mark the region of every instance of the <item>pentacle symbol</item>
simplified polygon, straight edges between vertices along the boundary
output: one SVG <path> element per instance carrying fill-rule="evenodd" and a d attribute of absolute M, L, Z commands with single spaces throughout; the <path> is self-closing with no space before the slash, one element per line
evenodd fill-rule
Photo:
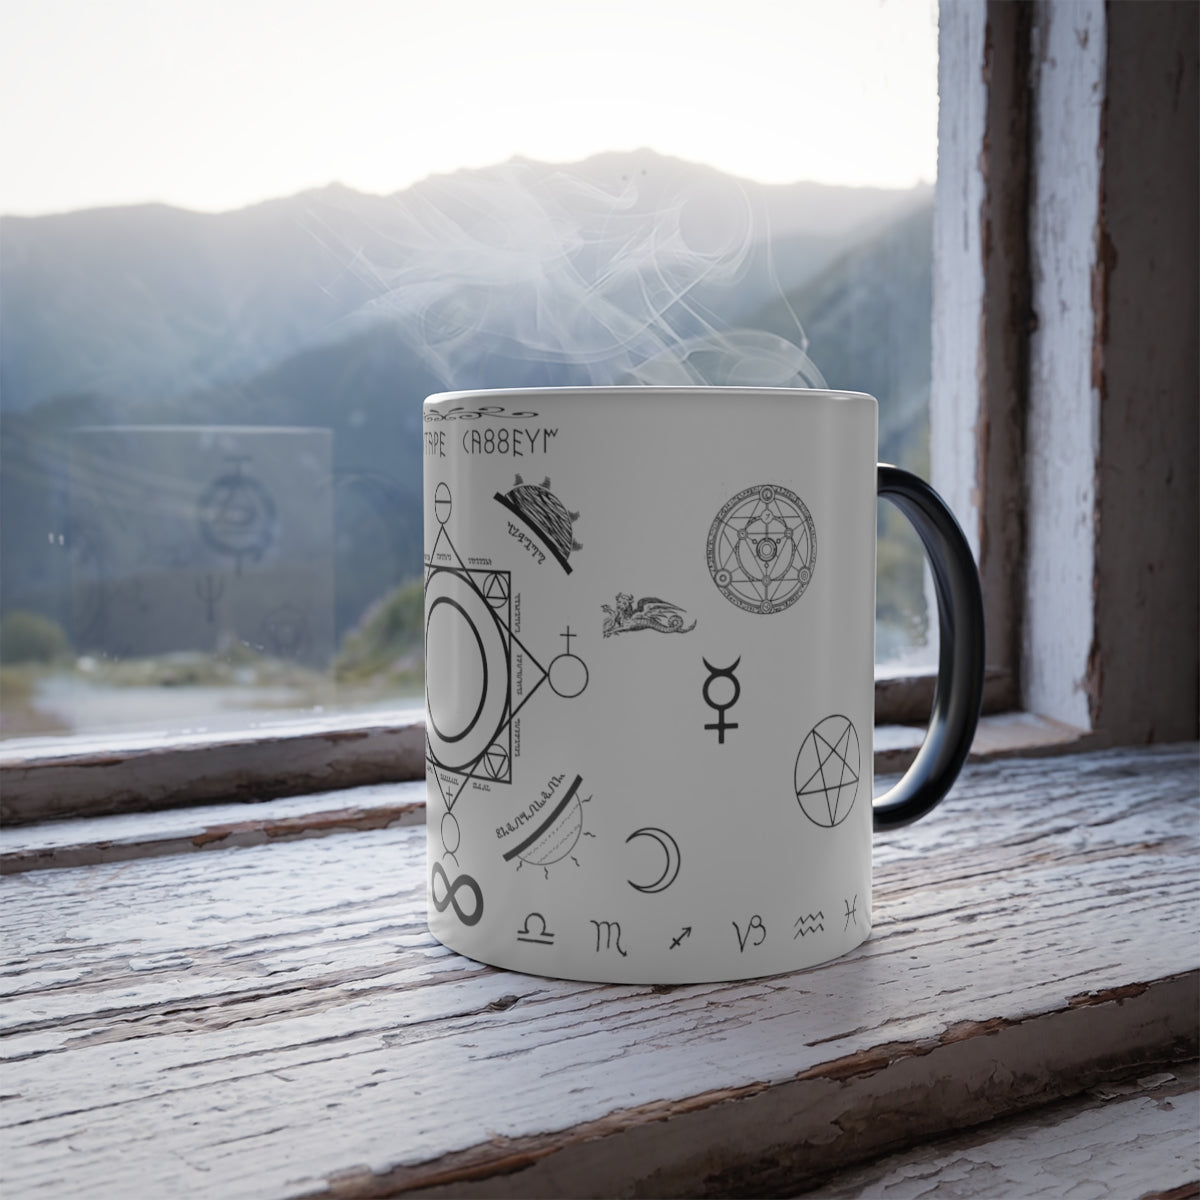
<path fill-rule="evenodd" d="M 546 919 L 542 914 L 535 911 L 528 914 L 522 926 L 517 932 L 517 940 L 528 943 L 543 945 L 553 945 L 556 934 L 548 930 Z"/>
<path fill-rule="evenodd" d="M 243 465 L 249 456 L 231 456 L 232 469 L 224 472 L 209 483 L 197 501 L 197 521 L 202 541 L 217 553 L 232 557 L 235 563 L 235 573 L 240 574 L 244 558 L 259 561 L 277 538 L 278 526 L 275 501 L 261 482 L 245 473 Z"/>
<path fill-rule="evenodd" d="M 464 925 L 471 926 L 476 925 L 483 916 L 484 902 L 482 893 L 477 881 L 468 874 L 460 874 L 451 881 L 441 863 L 434 862 L 431 873 L 430 898 L 438 913 L 444 912 L 448 907 L 452 907 L 456 915 Z M 461 890 L 469 893 L 473 902 L 468 910 L 463 908 L 458 899 L 458 894 Z M 439 897 L 439 884 L 442 889 Z"/>
<path fill-rule="evenodd" d="M 615 609 L 606 604 L 600 606 L 604 613 L 603 634 L 605 638 L 616 635 L 648 629 L 663 633 L 688 633 L 696 627 L 697 621 L 693 620 L 690 625 L 685 624 L 684 609 L 678 605 L 655 597 L 642 597 L 635 604 L 631 593 L 617 593 L 615 600 Z"/>
<path fill-rule="evenodd" d="M 584 691 L 590 678 L 585 661 L 570 651 L 570 639 L 579 635 L 572 633 L 568 624 L 564 633 L 560 635 L 566 640 L 566 651 L 550 661 L 548 668 L 548 681 L 552 690 L 562 698 L 574 698 Z"/>
<path fill-rule="evenodd" d="M 845 913 L 844 932 L 848 927 L 852 920 L 857 928 L 857 907 L 858 893 L 853 896 L 853 901 L 844 899 Z"/>
<path fill-rule="evenodd" d="M 710 528 L 707 541 L 707 563 L 714 582 L 729 601 L 748 612 L 771 615 L 793 605 L 808 586 L 815 565 L 817 542 L 814 522 L 804 502 L 791 491 L 777 484 L 760 484 L 737 493 L 720 510 Z"/>
<path fill-rule="evenodd" d="M 433 509 L 435 518 L 439 524 L 444 526 L 449 520 L 452 513 L 452 497 L 448 485 L 441 481 L 435 488 Z"/>
<path fill-rule="evenodd" d="M 766 937 L 767 933 L 762 917 L 758 914 L 753 914 L 748 923 L 744 934 L 736 920 L 732 922 L 738 940 L 740 953 L 744 952 L 746 945 L 757 946 L 762 944 Z M 751 941 L 751 934 L 759 935 Z"/>
<path fill-rule="evenodd" d="M 681 865 L 681 857 L 678 844 L 673 836 L 662 828 L 644 827 L 630 834 L 626 839 L 627 844 L 638 838 L 646 838 L 658 843 L 665 856 L 665 860 L 661 873 L 658 878 L 647 884 L 639 884 L 630 879 L 626 881 L 638 892 L 651 894 L 665 891 L 677 878 Z"/>
<path fill-rule="evenodd" d="M 506 784 L 512 783 L 514 719 L 545 682 L 559 697 L 574 698 L 588 685 L 588 668 L 581 657 L 571 651 L 571 639 L 579 635 L 566 628 L 567 649 L 545 665 L 514 630 L 511 573 L 505 570 L 468 568 L 455 548 L 446 524 L 440 524 L 425 571 L 427 760 L 447 810 L 452 810 L 470 778 Z M 449 486 L 442 485 L 443 511 L 448 515 L 453 505 Z"/>
<path fill-rule="evenodd" d="M 740 697 L 741 686 L 735 672 L 740 663 L 740 656 L 731 666 L 723 668 L 714 667 L 707 659 L 702 657 L 702 661 L 709 673 L 702 687 L 702 697 L 707 705 L 718 713 L 718 722 L 705 724 L 705 731 L 717 731 L 719 745 L 725 743 L 725 731 L 739 728 L 738 723 L 727 722 L 725 716 L 726 711 L 735 705 Z M 714 700 L 709 691 L 715 680 L 726 679 L 732 686 L 732 694 L 723 702 Z"/>
<path fill-rule="evenodd" d="M 815 913 L 803 914 L 794 923 L 794 929 L 793 940 L 807 936 L 824 930 L 823 922 L 824 918 L 823 912 L 819 911 Z"/>
<path fill-rule="evenodd" d="M 569 857 L 577 866 L 581 865 L 572 853 L 582 836 L 594 836 L 583 829 L 584 815 L 582 805 L 591 801 L 592 797 L 581 798 L 578 794 L 582 783 L 582 777 L 577 775 L 567 791 L 540 825 L 524 840 L 503 855 L 505 861 L 519 860 L 518 869 L 527 864 L 543 867 L 544 875 L 549 878 L 549 867 Z"/>
<path fill-rule="evenodd" d="M 828 828 L 836 826 L 846 819 L 856 799 L 860 778 L 860 745 L 856 729 L 846 716 L 835 714 L 823 719 L 807 735 L 797 756 L 794 773 L 795 792 L 804 814 L 817 825 Z"/>
<path fill-rule="evenodd" d="M 596 929 L 596 943 L 595 950 L 598 954 L 602 949 L 607 950 L 615 949 L 623 957 L 627 957 L 627 951 L 623 949 L 620 943 L 622 932 L 619 922 L 604 920 L 589 919 L 589 923 L 593 924 Z M 603 930 L 604 937 L 603 944 L 601 935 Z"/>
<path fill-rule="evenodd" d="M 583 548 L 574 538 L 573 527 L 580 514 L 569 510 L 550 489 L 552 483 L 547 476 L 541 485 L 525 483 L 520 475 L 516 475 L 514 486 L 506 493 L 497 492 L 494 498 L 516 516 L 534 532 L 568 574 L 573 570 L 568 561 L 570 553 Z"/>

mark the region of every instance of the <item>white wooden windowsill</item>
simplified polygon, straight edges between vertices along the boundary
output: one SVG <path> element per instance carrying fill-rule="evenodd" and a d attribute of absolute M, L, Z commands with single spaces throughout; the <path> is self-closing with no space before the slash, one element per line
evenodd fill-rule
<path fill-rule="evenodd" d="M 819 1183 L 819 1195 L 899 1195 L 934 1170 L 964 1180 L 957 1195 L 1065 1195 L 1072 1181 L 1104 1179 L 1108 1195 L 1142 1196 L 1196 1181 L 1194 1068 L 1200 964 L 1196 745 L 1037 758 L 972 763 L 941 810 L 912 828 L 877 838 L 875 932 L 860 950 L 818 969 L 746 983 L 664 988 L 565 983 L 484 968 L 439 947 L 425 929 L 422 785 L 384 785 L 313 797 L 30 826 L 5 831 L 0 1182 L 10 1196 L 375 1197 L 402 1194 L 506 1196 L 786 1194 Z"/>

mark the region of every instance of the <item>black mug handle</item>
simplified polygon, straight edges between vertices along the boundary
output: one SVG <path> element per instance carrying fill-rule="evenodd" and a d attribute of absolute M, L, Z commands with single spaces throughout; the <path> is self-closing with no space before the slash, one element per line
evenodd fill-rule
<path fill-rule="evenodd" d="M 981 710 L 985 663 L 984 617 L 979 576 L 967 541 L 950 510 L 933 488 L 919 477 L 892 465 L 877 465 L 877 491 L 905 514 L 920 536 L 932 570 L 937 602 L 939 629 L 939 663 L 931 719 L 925 739 L 913 763 L 895 786 L 874 801 L 874 827 L 877 831 L 895 828 L 915 821 L 936 806 L 947 794 L 967 757 Z"/>

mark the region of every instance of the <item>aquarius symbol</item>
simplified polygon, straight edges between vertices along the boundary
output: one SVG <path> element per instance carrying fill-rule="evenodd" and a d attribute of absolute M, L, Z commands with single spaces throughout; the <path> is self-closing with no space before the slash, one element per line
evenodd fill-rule
<path fill-rule="evenodd" d="M 739 951 L 743 952 L 752 932 L 758 932 L 762 935 L 749 944 L 756 946 L 761 945 L 766 936 L 765 926 L 760 915 L 755 914 L 751 917 L 744 934 L 736 921 L 732 922 L 739 944 Z"/>
<path fill-rule="evenodd" d="M 707 659 L 702 657 L 702 661 L 710 673 L 702 688 L 702 695 L 706 704 L 718 713 L 718 722 L 706 724 L 704 730 L 715 730 L 718 734 L 719 744 L 724 744 L 726 730 L 739 728 L 737 723 L 727 722 L 725 718 L 726 711 L 735 705 L 740 697 L 741 688 L 739 681 L 734 673 L 740 664 L 740 656 L 731 666 L 724 668 L 714 667 Z M 709 693 L 714 680 L 727 678 L 733 686 L 732 697 L 723 703 L 713 700 Z"/>
<path fill-rule="evenodd" d="M 845 915 L 844 932 L 847 928 L 852 919 L 857 927 L 857 904 L 858 896 L 856 892 L 853 898 L 853 902 L 844 899 L 844 905 L 846 910 Z"/>
<path fill-rule="evenodd" d="M 472 926 L 478 923 L 483 914 L 484 903 L 482 893 L 476 880 L 469 875 L 461 874 L 451 881 L 441 864 L 435 862 L 432 869 L 430 893 L 433 904 L 439 913 L 452 906 L 457 916 L 464 925 Z M 473 895 L 475 903 L 472 912 L 464 912 L 457 899 L 457 894 L 461 889 L 465 889 Z M 438 892 L 439 880 L 445 893 L 439 899 Z"/>
<path fill-rule="evenodd" d="M 822 910 L 814 914 L 813 913 L 801 915 L 794 924 L 796 931 L 793 936 L 793 940 L 818 932 L 823 932 L 824 928 L 823 924 L 824 916 Z"/>

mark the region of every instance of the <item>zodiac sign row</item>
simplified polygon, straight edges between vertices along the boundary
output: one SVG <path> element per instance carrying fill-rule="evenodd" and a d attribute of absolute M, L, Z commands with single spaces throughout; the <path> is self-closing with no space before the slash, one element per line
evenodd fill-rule
<path fill-rule="evenodd" d="M 586 922 L 592 929 L 584 935 L 595 954 L 613 953 L 626 958 L 629 952 L 621 939 L 627 936 L 619 920 L 590 918 Z M 741 954 L 765 944 L 768 937 L 768 928 L 761 914 L 754 913 L 729 921 Z M 531 910 L 515 933 L 516 941 L 532 945 L 555 946 L 559 933 L 552 930 L 546 917 L 540 912 Z M 801 913 L 791 925 L 793 940 L 826 932 L 826 918 L 823 911 Z M 858 893 L 851 898 L 844 898 L 843 933 L 853 925 L 858 926 Z M 685 925 L 666 940 L 665 947 L 668 952 L 681 948 L 693 935 L 695 926 Z"/>

